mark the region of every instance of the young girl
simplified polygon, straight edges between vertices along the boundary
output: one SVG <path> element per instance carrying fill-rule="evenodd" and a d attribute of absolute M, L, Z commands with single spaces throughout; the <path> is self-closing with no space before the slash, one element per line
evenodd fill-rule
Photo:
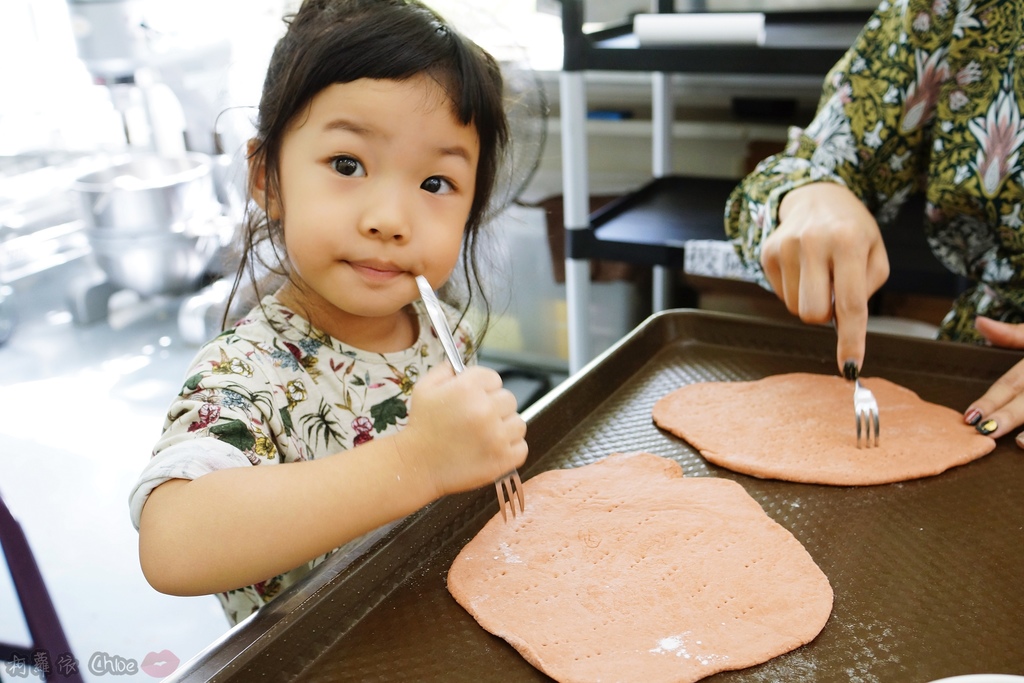
<path fill-rule="evenodd" d="M 247 253 L 235 283 L 261 254 L 277 254 L 285 285 L 265 298 L 241 321 L 199 350 L 181 392 L 169 410 L 162 437 L 131 496 L 132 519 L 140 533 L 140 561 L 146 577 L 158 591 L 181 595 L 218 593 L 231 623 L 247 617 L 337 548 L 444 495 L 484 486 L 526 460 L 525 424 L 516 411 L 516 401 L 495 372 L 475 365 L 456 377 L 418 299 L 415 275 L 424 275 L 436 289 L 449 278 L 461 255 L 467 281 L 478 284 L 472 251 L 487 210 L 507 136 L 500 71 L 492 58 L 415 0 L 305 0 L 272 55 L 260 104 L 257 135 L 249 144 L 249 189 L 258 210 L 247 218 Z M 449 313 L 463 354 L 470 357 L 475 343 L 454 308 Z"/>

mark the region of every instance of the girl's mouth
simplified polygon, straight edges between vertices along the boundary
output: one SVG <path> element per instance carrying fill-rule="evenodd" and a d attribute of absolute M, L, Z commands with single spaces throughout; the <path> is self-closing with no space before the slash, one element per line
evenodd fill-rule
<path fill-rule="evenodd" d="M 383 282 L 388 281 L 402 275 L 405 271 L 399 267 L 391 263 L 375 261 L 360 261 L 356 262 L 350 261 L 349 264 L 352 269 L 365 279 L 376 282 Z"/>

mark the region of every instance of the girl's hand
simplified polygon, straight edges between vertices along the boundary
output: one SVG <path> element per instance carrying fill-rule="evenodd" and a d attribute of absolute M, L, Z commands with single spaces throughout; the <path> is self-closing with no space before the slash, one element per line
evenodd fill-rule
<path fill-rule="evenodd" d="M 761 263 L 769 283 L 791 312 L 807 323 L 824 324 L 834 319 L 838 338 L 837 364 L 841 372 L 845 361 L 854 360 L 859 368 L 863 365 L 868 316 L 868 299 L 889 277 L 889 261 L 877 222 L 861 201 L 847 187 L 829 182 L 816 182 L 788 192 L 780 204 L 778 228 L 762 244 Z"/>
<path fill-rule="evenodd" d="M 976 424 L 980 431 L 994 438 L 998 438 L 1010 432 L 1024 423 L 1024 360 L 1022 360 L 995 382 L 984 395 L 970 406 L 965 413 L 965 420 L 969 423 Z M 994 346 L 1013 349 L 1024 349 L 1024 324 L 1010 324 L 979 316 L 976 320 L 976 328 Z M 1024 449 L 1024 433 L 1017 435 L 1016 443 Z"/>
<path fill-rule="evenodd" d="M 417 382 L 413 390 L 408 426 L 398 434 L 402 442 L 403 454 L 415 454 L 415 460 L 406 463 L 426 479 L 432 481 L 438 497 L 452 493 L 474 489 L 491 483 L 502 475 L 525 462 L 528 450 L 525 439 L 526 424 L 517 412 L 516 397 L 503 386 L 498 372 L 478 366 L 467 367 L 460 375 L 455 375 L 450 367 L 444 365 L 433 368 Z"/>

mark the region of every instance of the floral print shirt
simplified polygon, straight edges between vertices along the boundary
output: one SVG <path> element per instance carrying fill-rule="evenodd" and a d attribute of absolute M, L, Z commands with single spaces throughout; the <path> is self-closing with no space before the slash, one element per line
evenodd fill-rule
<path fill-rule="evenodd" d="M 383 354 L 365 352 L 341 343 L 315 328 L 272 296 L 267 297 L 233 328 L 203 346 L 194 359 L 183 388 L 169 409 L 161 438 L 131 497 L 132 517 L 137 528 L 144 500 L 155 487 L 172 478 L 191 479 L 225 467 L 270 466 L 329 456 L 401 430 L 407 423 L 411 393 L 416 380 L 434 365 L 446 362 L 443 349 L 419 300 L 411 305 L 419 322 L 419 337 L 413 346 L 403 351 Z M 231 623 L 241 621 L 324 560 L 329 554 L 292 571 L 218 596 Z M 446 308 L 458 348 L 466 360 L 473 356 L 472 335 L 452 308 Z"/>
<path fill-rule="evenodd" d="M 880 4 L 850 50 L 828 74 L 816 116 L 805 129 L 793 128 L 785 152 L 764 160 L 733 192 L 726 207 L 726 230 L 741 257 L 767 288 L 760 268 L 760 246 L 777 224 L 779 203 L 786 192 L 813 181 L 830 181 L 848 186 L 876 216 L 884 237 L 900 227 L 891 222 L 908 196 L 922 191 L 926 199 L 925 232 L 933 253 L 949 270 L 974 282 L 956 301 L 940 328 L 940 339 L 982 343 L 973 322 L 977 313 L 1014 323 L 1024 322 L 1024 229 L 1021 148 L 1024 138 L 1021 105 L 1024 100 L 1024 3 L 1013 0 L 886 0 Z"/>

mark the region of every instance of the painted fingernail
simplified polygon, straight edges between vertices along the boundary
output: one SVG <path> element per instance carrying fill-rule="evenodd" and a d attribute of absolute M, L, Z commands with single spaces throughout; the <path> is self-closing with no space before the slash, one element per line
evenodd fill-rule
<path fill-rule="evenodd" d="M 966 412 L 965 417 L 965 422 L 970 425 L 974 426 L 978 424 L 982 417 L 981 411 L 976 408 L 971 408 Z"/>
<path fill-rule="evenodd" d="M 1016 438 L 1016 442 L 1019 447 L 1024 448 L 1024 432 L 1021 432 Z"/>
<path fill-rule="evenodd" d="M 843 369 L 843 373 L 844 377 L 848 380 L 856 380 L 858 377 L 858 368 L 855 361 L 849 360 L 844 363 Z"/>
<path fill-rule="evenodd" d="M 983 435 L 988 435 L 994 432 L 998 427 L 997 421 L 993 419 L 989 419 L 976 425 L 976 430 Z"/>

